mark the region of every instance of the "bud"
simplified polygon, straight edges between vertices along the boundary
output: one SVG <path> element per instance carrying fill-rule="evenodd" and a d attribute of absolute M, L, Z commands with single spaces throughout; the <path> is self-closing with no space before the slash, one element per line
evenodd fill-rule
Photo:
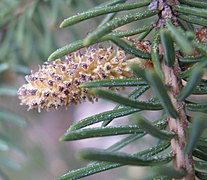
<path fill-rule="evenodd" d="M 130 63 L 136 63 L 138 64 L 140 68 L 145 69 L 151 69 L 153 68 L 153 64 L 151 60 L 142 59 L 142 58 L 135 57 L 135 58 L 129 60 L 128 63 L 130 60 Z M 148 53 L 151 53 L 151 42 L 147 40 L 143 40 L 140 42 L 141 41 L 136 42 L 136 40 L 134 43 L 135 45 L 138 49 Z"/>
<path fill-rule="evenodd" d="M 199 29 L 196 33 L 196 38 L 199 42 L 206 43 L 207 43 L 207 27 L 203 27 Z"/>
<path fill-rule="evenodd" d="M 21 101 L 21 105 L 27 105 L 29 106 L 28 110 L 38 108 L 38 112 L 42 109 L 47 109 L 54 108 L 56 109 L 61 106 L 66 106 L 72 103 L 79 103 L 87 99 L 93 102 L 97 98 L 86 88 L 79 88 L 80 83 L 83 83 L 89 81 L 105 79 L 113 79 L 117 78 L 120 79 L 130 77 L 132 76 L 132 74 L 127 66 L 125 52 L 119 49 L 114 51 L 113 47 L 105 48 L 99 47 L 99 49 L 91 48 L 86 49 L 84 55 L 79 51 L 70 54 L 66 56 L 62 59 L 58 59 L 54 61 L 50 62 L 46 62 L 41 66 L 37 72 L 31 72 L 31 74 L 25 77 L 27 84 L 24 84 L 18 91 L 18 96 Z"/>

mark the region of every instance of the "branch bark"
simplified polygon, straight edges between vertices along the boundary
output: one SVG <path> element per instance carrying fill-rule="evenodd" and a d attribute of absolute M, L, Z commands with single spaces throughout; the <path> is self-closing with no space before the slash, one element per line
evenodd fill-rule
<path fill-rule="evenodd" d="M 176 136 L 171 141 L 171 145 L 172 151 L 174 155 L 174 159 L 173 162 L 175 167 L 179 170 L 184 170 L 186 173 L 184 180 L 195 180 L 194 163 L 191 154 L 185 154 L 186 140 L 186 134 L 185 130 L 187 127 L 187 118 L 185 108 L 185 103 L 183 102 L 178 102 L 176 98 L 180 91 L 182 86 L 181 81 L 177 78 L 180 71 L 178 61 L 176 58 L 175 64 L 173 68 L 171 68 L 165 65 L 164 61 L 163 60 L 162 66 L 163 72 L 165 76 L 165 84 L 170 87 L 172 88 L 169 92 L 169 96 L 173 104 L 179 115 L 178 118 L 174 119 L 174 118 L 168 116 L 167 118 L 170 130 L 178 135 Z"/>
<path fill-rule="evenodd" d="M 195 175 L 194 164 L 192 156 L 192 154 L 187 154 L 185 153 L 186 141 L 186 134 L 185 130 L 187 127 L 187 119 L 185 107 L 185 102 L 179 102 L 176 98 L 180 92 L 182 88 L 182 84 L 180 78 L 179 80 L 180 67 L 178 61 L 179 54 L 177 54 L 175 59 L 175 63 L 173 67 L 168 67 L 165 63 L 163 59 L 161 63 L 162 67 L 162 68 L 165 78 L 165 84 L 170 87 L 169 96 L 174 107 L 177 111 L 179 116 L 175 119 L 169 116 L 167 118 L 170 130 L 176 134 L 178 134 L 171 141 L 171 145 L 172 151 L 174 155 L 173 163 L 176 169 L 183 171 L 182 170 L 186 172 L 186 176 L 182 179 L 185 180 L 195 180 Z M 171 6 L 180 3 L 176 0 L 158 0 L 158 8 L 161 12 L 159 18 L 157 22 L 157 28 L 164 28 L 165 26 L 165 19 L 169 18 L 170 19 L 172 20 L 173 24 L 177 26 L 178 25 L 176 16 L 175 15 Z M 161 48 L 160 50 L 161 54 L 163 54 Z"/>

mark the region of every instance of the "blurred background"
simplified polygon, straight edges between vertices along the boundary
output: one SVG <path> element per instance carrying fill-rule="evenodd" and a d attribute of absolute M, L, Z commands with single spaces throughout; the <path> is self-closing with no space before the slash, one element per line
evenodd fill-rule
<path fill-rule="evenodd" d="M 31 69 L 35 70 L 45 61 L 52 52 L 58 48 L 84 37 L 99 24 L 103 16 L 89 20 L 67 28 L 59 29 L 59 25 L 62 20 L 78 12 L 81 12 L 105 1 L 103 0 L 25 0 L 1 0 L 0 3 L 0 176 L 2 179 L 23 180 L 49 180 L 54 179 L 70 170 L 84 166 L 87 162 L 76 158 L 76 152 L 83 148 L 92 147 L 106 148 L 123 137 L 85 140 L 74 142 L 59 142 L 59 137 L 65 133 L 68 128 L 73 122 L 94 114 L 110 109 L 115 105 L 101 100 L 97 103 L 93 104 L 89 103 L 85 103 L 75 106 L 71 106 L 66 110 L 64 107 L 57 111 L 50 110 L 49 112 L 43 111 L 39 113 L 35 110 L 27 111 L 27 106 L 20 106 L 16 93 L 18 87 L 25 83 L 24 76 L 30 73 Z M 119 169 L 91 176 L 85 179 L 95 180 L 96 179 L 102 180 L 109 179 L 136 179 L 137 175 L 144 173 L 144 168 L 139 171 L 134 167 L 124 168 Z M 144 147 L 153 143 L 153 139 L 141 144 L 137 144 L 132 147 L 128 147 L 129 151 L 137 150 Z M 128 123 L 128 119 L 121 119 L 118 124 L 124 124 Z"/>

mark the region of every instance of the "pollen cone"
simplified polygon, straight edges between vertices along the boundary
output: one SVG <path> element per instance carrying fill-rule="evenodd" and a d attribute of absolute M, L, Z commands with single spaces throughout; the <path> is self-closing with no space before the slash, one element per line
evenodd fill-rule
<path fill-rule="evenodd" d="M 84 54 L 82 54 L 78 51 L 70 54 L 66 56 L 62 59 L 58 59 L 54 61 L 45 63 L 41 66 L 37 72 L 33 72 L 25 77 L 27 84 L 24 84 L 18 91 L 18 96 L 21 101 L 21 105 L 27 105 L 29 106 L 28 110 L 38 108 L 38 112 L 42 109 L 47 109 L 54 108 L 56 109 L 61 106 L 66 106 L 72 103 L 79 103 L 87 99 L 93 102 L 97 98 L 85 88 L 79 88 L 80 83 L 96 80 L 105 79 L 113 79 L 118 78 L 120 79 L 125 78 L 133 76 L 132 75 L 127 66 L 125 53 L 121 50 L 116 50 L 112 47 L 106 48 L 99 47 L 98 49 L 92 48 L 86 49 Z"/>

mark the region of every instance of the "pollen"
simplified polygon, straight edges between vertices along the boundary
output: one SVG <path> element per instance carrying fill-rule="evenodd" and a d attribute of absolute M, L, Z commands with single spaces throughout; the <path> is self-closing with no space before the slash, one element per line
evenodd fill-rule
<path fill-rule="evenodd" d="M 28 110 L 37 108 L 40 112 L 42 108 L 48 110 L 52 108 L 57 109 L 61 106 L 67 106 L 73 103 L 75 104 L 83 102 L 87 99 L 92 102 L 96 101 L 98 99 L 86 88 L 81 88 L 78 86 L 82 83 L 89 81 L 105 79 L 121 79 L 131 77 L 132 75 L 127 65 L 126 58 L 124 51 L 112 47 L 106 48 L 101 47 L 97 48 L 88 47 L 83 54 L 79 51 L 73 52 L 61 59 L 58 59 L 51 62 L 46 62 L 41 66 L 40 66 L 38 71 L 34 72 L 32 70 L 31 74 L 25 77 L 27 83 L 20 87 L 18 91 L 18 96 L 21 101 L 21 105 L 25 105 L 29 106 Z"/>

